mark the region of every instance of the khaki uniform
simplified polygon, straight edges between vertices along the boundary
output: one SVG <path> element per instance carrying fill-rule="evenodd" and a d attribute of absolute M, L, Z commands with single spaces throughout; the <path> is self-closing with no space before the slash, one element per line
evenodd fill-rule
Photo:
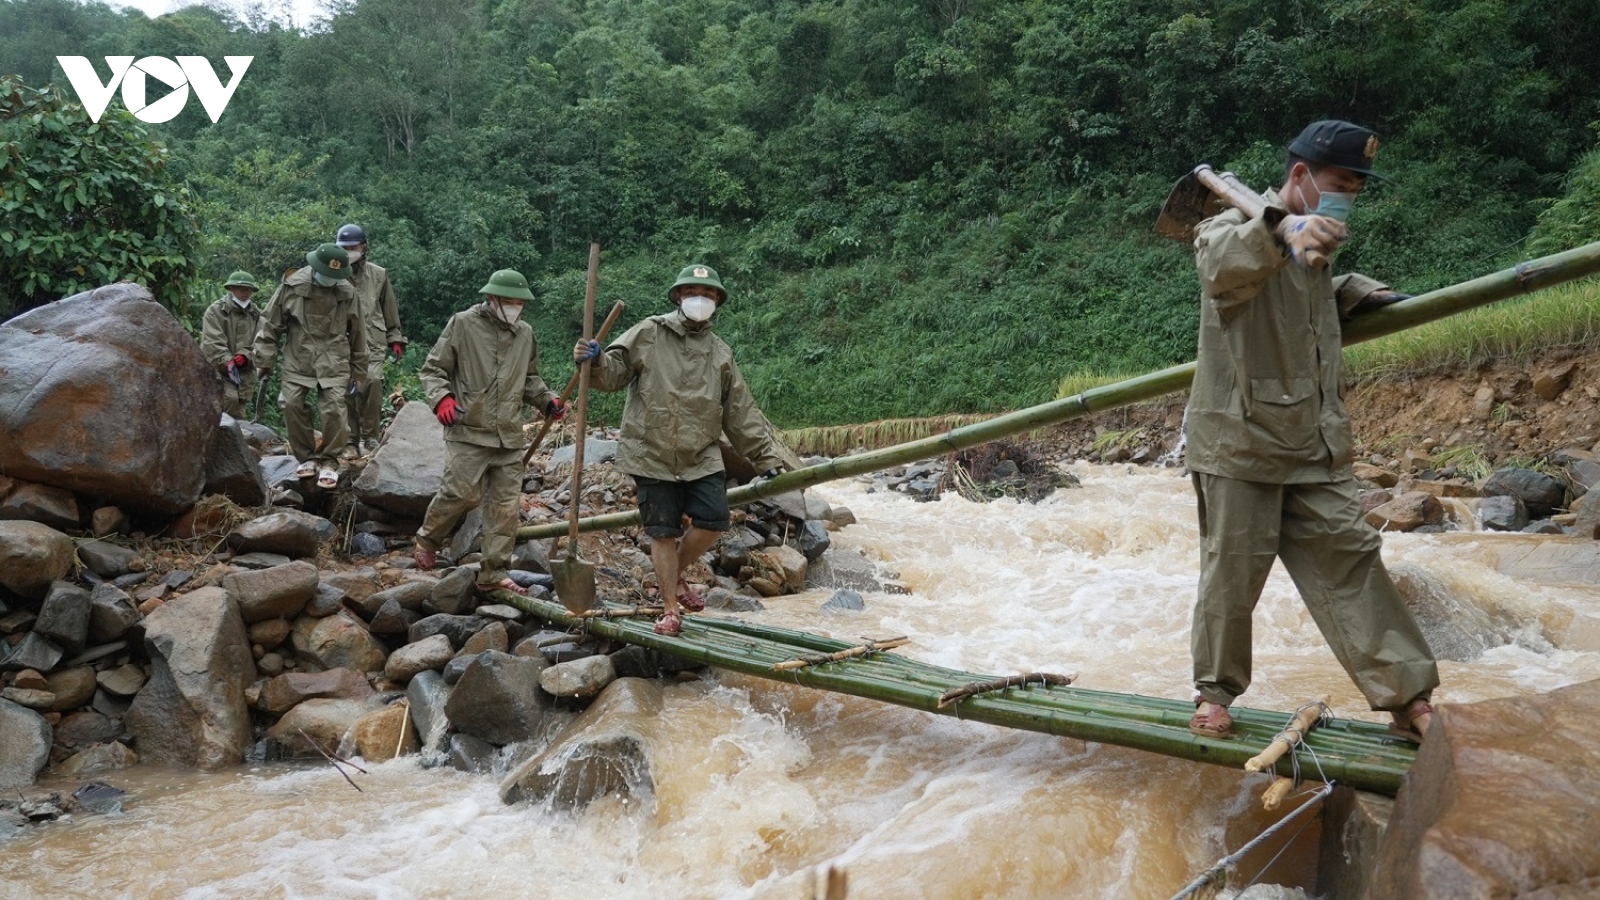
<path fill-rule="evenodd" d="M 365 324 L 368 351 L 367 384 L 349 405 L 349 425 L 353 434 L 358 433 L 363 440 L 374 441 L 378 438 L 384 386 L 384 361 L 391 345 L 395 343 L 408 344 L 402 333 L 396 297 L 386 269 L 364 258 L 351 266 L 350 283 L 358 296 L 358 315 Z"/>
<path fill-rule="evenodd" d="M 1202 288 L 1199 356 L 1185 423 L 1187 459 L 1199 498 L 1202 568 L 1192 636 L 1195 687 L 1205 700 L 1227 706 L 1249 687 L 1251 676 L 1251 617 L 1274 559 L 1281 559 L 1331 648 L 1374 709 L 1396 709 L 1438 686 L 1437 669 L 1425 640 L 1382 564 L 1379 535 L 1363 521 L 1351 466 L 1353 436 L 1342 398 L 1341 315 L 1383 284 L 1360 275 L 1334 276 L 1290 261 L 1267 222 L 1230 210 L 1202 223 L 1195 232 L 1196 262 Z M 1269 193 L 1268 202 L 1281 210 L 1281 200 Z"/>
<path fill-rule="evenodd" d="M 252 364 L 239 371 L 240 383 L 236 385 L 227 376 L 228 363 L 237 355 L 250 356 L 262 314 L 252 302 L 241 309 L 231 294 L 225 293 L 223 297 L 213 303 L 203 314 L 201 338 L 201 349 L 206 358 L 223 376 L 224 399 L 223 412 L 237 419 L 246 418 L 246 405 L 256 388 L 257 378 L 256 367 Z"/>
<path fill-rule="evenodd" d="M 538 373 L 538 349 L 531 326 L 521 320 L 508 326 L 483 302 L 450 318 L 421 370 L 422 385 L 429 408 L 435 408 L 446 395 L 454 395 L 460 419 L 444 429 L 448 455 L 439 491 L 431 501 L 415 541 L 425 549 L 437 551 L 468 510 L 482 498 L 483 521 L 483 560 L 477 579 L 480 584 L 493 584 L 506 579 L 520 516 L 523 440 L 522 407 L 526 405 L 542 411 L 555 396 Z"/>
<path fill-rule="evenodd" d="M 253 360 L 258 369 L 269 371 L 276 366 L 279 338 L 284 339 L 279 402 L 283 410 L 291 451 L 302 461 L 320 459 L 325 466 L 333 467 L 349 439 L 346 396 L 352 382 L 360 385 L 366 378 L 367 347 L 364 328 L 357 316 L 356 293 L 345 280 L 327 288 L 314 283 L 309 265 L 285 277 L 269 301 L 254 345 Z M 318 391 L 323 445 L 318 453 L 309 402 L 312 391 Z"/>
<path fill-rule="evenodd" d="M 631 475 L 667 481 L 687 482 L 724 471 L 718 440 L 725 432 L 735 451 L 752 462 L 758 472 L 784 464 L 769 425 L 754 400 L 727 344 L 707 326 L 694 330 L 680 311 L 643 319 L 606 348 L 591 364 L 590 386 L 606 392 L 627 388 L 616 467 Z"/>

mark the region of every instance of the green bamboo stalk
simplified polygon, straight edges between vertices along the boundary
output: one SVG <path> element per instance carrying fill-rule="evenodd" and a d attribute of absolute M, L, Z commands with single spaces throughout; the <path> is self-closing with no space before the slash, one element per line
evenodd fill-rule
<path fill-rule="evenodd" d="M 1186 363 L 954 429 L 938 435 L 858 455 L 839 458 L 728 492 L 729 504 L 740 505 L 820 484 L 943 455 L 1009 436 L 1188 389 L 1196 364 Z M 1347 347 L 1456 314 L 1600 273 L 1600 242 L 1596 242 L 1437 290 L 1358 316 L 1344 325 L 1342 340 Z M 602 531 L 638 524 L 638 511 L 626 511 L 579 520 L 579 531 Z M 519 528 L 517 536 L 522 540 L 556 537 L 567 529 L 563 522 Z"/>

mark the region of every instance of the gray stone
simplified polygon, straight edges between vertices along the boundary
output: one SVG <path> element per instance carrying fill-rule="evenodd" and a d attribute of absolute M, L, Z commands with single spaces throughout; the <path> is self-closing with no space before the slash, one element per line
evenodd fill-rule
<path fill-rule="evenodd" d="M 632 678 L 643 678 L 652 679 L 658 677 L 660 673 L 659 653 L 652 649 L 636 645 L 629 645 L 610 654 L 614 671 L 619 679 Z"/>
<path fill-rule="evenodd" d="M 420 579 L 403 582 L 391 588 L 373 593 L 359 601 L 363 612 L 370 618 L 391 601 L 401 608 L 413 612 L 419 612 L 431 594 L 436 582 L 432 579 Z"/>
<path fill-rule="evenodd" d="M 114 578 L 130 571 L 130 564 L 140 556 L 133 550 L 100 540 L 89 540 L 78 543 L 77 552 L 84 565 L 92 571 L 106 578 Z"/>
<path fill-rule="evenodd" d="M 417 733 L 421 740 L 424 756 L 436 756 L 443 752 L 445 739 L 450 723 L 445 710 L 453 690 L 437 672 L 425 671 L 413 677 L 407 686 L 406 694 Z"/>
<path fill-rule="evenodd" d="M 595 655 L 581 659 L 552 665 L 539 674 L 539 686 L 554 697 L 577 698 L 595 696 L 618 677 L 609 655 Z"/>
<path fill-rule="evenodd" d="M 318 587 L 319 573 L 315 565 L 306 561 L 297 561 L 286 565 L 253 571 L 236 572 L 223 578 L 222 587 L 238 605 L 244 622 L 250 624 L 276 618 L 293 618 L 299 615 Z"/>
<path fill-rule="evenodd" d="M 1484 496 L 1496 496 L 1507 495 L 1519 497 L 1525 506 L 1528 516 L 1535 518 L 1547 517 L 1566 505 L 1566 487 L 1560 479 L 1530 469 L 1506 468 L 1497 470 L 1491 474 L 1482 487 Z"/>
<path fill-rule="evenodd" d="M 68 749 L 84 749 L 98 743 L 104 743 L 117 739 L 123 730 L 123 724 L 118 719 L 96 711 L 83 711 L 64 716 L 56 727 L 54 736 L 56 745 Z"/>
<path fill-rule="evenodd" d="M 808 561 L 814 561 L 827 551 L 831 545 L 831 539 L 829 535 L 826 522 L 821 520 L 807 520 L 796 537 L 797 547 Z"/>
<path fill-rule="evenodd" d="M 461 566 L 452 570 L 434 585 L 428 599 L 423 603 L 422 611 L 427 614 L 461 615 L 472 612 L 476 599 L 475 592 L 476 578 L 479 571 L 478 566 Z"/>
<path fill-rule="evenodd" d="M 449 746 L 449 758 L 451 766 L 458 770 L 474 774 L 486 774 L 492 772 L 498 755 L 497 749 L 487 742 L 468 734 L 455 734 L 450 737 Z"/>
<path fill-rule="evenodd" d="M 419 642 L 406 645 L 390 655 L 384 669 L 385 676 L 392 681 L 403 682 L 424 671 L 441 669 L 452 658 L 454 651 L 447 636 L 438 634 Z"/>
<path fill-rule="evenodd" d="M 60 646 L 66 654 L 75 654 L 84 649 L 88 635 L 91 603 L 89 592 L 71 583 L 58 581 L 52 583 L 43 602 L 33 627 L 34 633 L 49 639 Z"/>
<path fill-rule="evenodd" d="M 499 746 L 529 739 L 534 736 L 544 711 L 552 699 L 539 689 L 539 676 L 547 665 L 539 657 L 518 657 L 494 651 L 485 651 L 469 666 L 455 686 L 446 707 L 446 715 L 458 731 L 470 734 Z"/>
<path fill-rule="evenodd" d="M 281 715 L 307 700 L 318 699 L 365 700 L 375 693 L 365 676 L 349 668 L 337 667 L 318 673 L 291 672 L 272 677 L 261 688 L 256 704 L 258 708 L 272 715 Z"/>
<path fill-rule="evenodd" d="M 130 528 L 126 514 L 120 508 L 113 506 L 105 506 L 94 510 L 91 516 L 91 532 L 96 538 L 101 538 L 116 534 L 126 533 Z"/>
<path fill-rule="evenodd" d="M 118 697 L 132 698 L 147 681 L 147 677 L 140 666 L 129 663 L 114 669 L 101 672 L 96 676 L 96 683 L 106 692 Z"/>
<path fill-rule="evenodd" d="M 616 457 L 618 449 L 618 441 L 587 437 L 584 446 L 584 466 L 586 470 L 595 465 L 610 461 Z M 564 463 L 570 468 L 575 455 L 575 445 L 569 444 L 554 451 L 546 465 L 545 472 L 553 472 Z"/>
<path fill-rule="evenodd" d="M 359 672 L 377 672 L 383 669 L 387 654 L 384 645 L 368 631 L 364 624 L 349 611 L 342 612 L 323 618 L 302 617 L 296 621 L 292 638 L 297 657 L 311 661 L 324 670 L 346 667 Z"/>
<path fill-rule="evenodd" d="M 381 700 L 375 696 L 362 700 L 336 699 L 310 699 L 295 706 L 265 733 L 288 755 L 295 758 L 322 758 L 323 754 L 338 754 L 346 736 L 363 716 L 383 706 Z"/>
<path fill-rule="evenodd" d="M 152 665 L 152 679 L 139 692 L 127 717 L 143 760 L 213 769 L 240 763 L 250 742 L 250 716 L 244 697 L 245 688 L 256 679 L 256 670 L 239 610 L 220 587 L 207 587 L 167 602 L 144 620 L 145 646 Z"/>
<path fill-rule="evenodd" d="M 1478 502 L 1478 514 L 1483 528 L 1496 531 L 1518 531 L 1528 523 L 1527 513 L 1520 499 L 1509 495 L 1483 497 Z"/>
<path fill-rule="evenodd" d="M 1542 519 L 1525 525 L 1520 531 L 1524 533 L 1539 534 L 1561 535 L 1566 533 L 1562 526 L 1549 519 Z"/>
<path fill-rule="evenodd" d="M 596 644 L 589 642 L 581 642 L 575 640 L 543 646 L 538 649 L 538 654 L 552 664 L 571 662 L 595 656 L 598 652 Z"/>
<path fill-rule="evenodd" d="M 222 402 L 218 376 L 189 333 L 144 287 L 119 282 L 35 308 L 0 324 L 0 468 L 9 476 L 63 488 L 88 496 L 102 497 L 125 508 L 170 516 L 191 507 L 199 498 L 204 481 L 204 460 L 214 438 Z"/>
<path fill-rule="evenodd" d="M 845 589 L 838 589 L 820 608 L 824 611 L 837 611 L 841 610 L 856 611 L 865 610 L 865 602 L 859 593 Z"/>
<path fill-rule="evenodd" d="M 42 484 L 20 483 L 0 504 L 0 520 L 30 520 L 61 530 L 76 530 L 80 523 L 80 513 L 76 498 L 70 491 Z"/>
<path fill-rule="evenodd" d="M 0 699 L 0 788 L 26 787 L 32 784 L 48 762 L 53 740 L 51 725 L 39 713 L 6 700 Z"/>
<path fill-rule="evenodd" d="M 124 639 L 139 622 L 141 618 L 131 597 L 113 584 L 106 583 L 96 586 L 90 595 L 90 612 L 88 638 L 92 643 L 101 644 Z"/>
<path fill-rule="evenodd" d="M 64 579 L 70 571 L 74 560 L 74 547 L 71 539 L 53 528 L 33 521 L 0 521 L 0 586 L 32 599 L 42 599 L 53 581 Z M 11 323 L 0 323 L 1 332 Z"/>
<path fill-rule="evenodd" d="M 236 420 L 238 427 L 251 447 L 261 454 L 285 444 L 285 440 L 269 427 L 262 424 L 245 420 Z"/>
<path fill-rule="evenodd" d="M 320 545 L 334 529 L 328 520 L 301 511 L 287 510 L 260 517 L 245 523 L 228 536 L 228 543 L 237 553 L 264 552 L 280 554 L 296 558 L 315 557 Z"/>
<path fill-rule="evenodd" d="M 344 592 L 325 581 L 320 581 L 313 595 L 300 612 L 302 616 L 317 618 L 324 618 L 332 615 L 341 609 L 346 596 Z"/>
<path fill-rule="evenodd" d="M 654 790 L 649 754 L 649 740 L 662 709 L 662 691 L 656 683 L 641 679 L 620 679 L 612 683 L 589 708 L 560 733 L 550 747 L 517 766 L 500 785 L 500 798 L 507 803 L 552 801 L 557 808 L 568 810 L 579 809 L 602 796 L 647 794 Z"/>
<path fill-rule="evenodd" d="M 388 428 L 383 444 L 354 483 L 354 489 L 361 502 L 413 519 L 421 519 L 433 497 L 439 489 L 447 453 L 442 429 L 426 403 L 409 403 L 399 411 Z"/>
<path fill-rule="evenodd" d="M 413 625 L 408 633 L 408 642 L 413 643 L 436 634 L 444 634 L 450 638 L 453 646 L 462 647 L 475 634 L 489 625 L 489 620 L 477 615 L 459 615 L 437 614 L 419 620 Z"/>
<path fill-rule="evenodd" d="M 383 539 L 373 534 L 367 533 L 357 533 L 351 536 L 350 545 L 350 552 L 352 556 L 368 557 L 379 556 L 386 552 L 387 547 Z"/>
<path fill-rule="evenodd" d="M 421 617 L 419 613 L 403 608 L 396 599 L 389 599 L 371 619 L 369 629 L 373 634 L 388 635 L 407 635 L 411 626 Z"/>
<path fill-rule="evenodd" d="M 298 466 L 298 460 L 291 456 L 265 456 L 259 460 L 258 469 L 264 482 L 270 489 L 286 483 L 291 483 L 299 481 L 294 474 Z"/>
<path fill-rule="evenodd" d="M 71 756 L 55 769 L 55 774 L 69 778 L 82 778 L 86 776 L 129 767 L 138 763 L 138 755 L 119 742 L 113 741 L 109 743 L 96 744 Z"/>
<path fill-rule="evenodd" d="M 1365 879 L 1371 870 L 1395 802 L 1390 798 L 1337 786 L 1326 802 L 1319 851 L 1315 897 L 1330 898 L 1362 898 Z"/>
<path fill-rule="evenodd" d="M 118 697 L 102 689 L 97 691 L 90 707 L 95 711 L 112 718 L 123 719 L 131 707 L 131 698 Z"/>
<path fill-rule="evenodd" d="M 150 579 L 153 573 L 148 572 L 134 572 L 115 578 L 112 583 L 117 587 L 121 589 L 126 590 L 144 583 Z"/>
<path fill-rule="evenodd" d="M 220 417 L 214 440 L 205 459 L 205 476 L 204 493 L 221 495 L 246 508 L 265 505 L 268 497 L 268 488 L 261 469 L 259 453 L 248 441 L 236 421 L 225 415 Z"/>
<path fill-rule="evenodd" d="M 229 561 L 231 565 L 238 568 L 256 570 L 270 568 L 289 564 L 293 561 L 290 557 L 278 553 L 258 552 L 240 553 Z"/>
<path fill-rule="evenodd" d="M 125 639 L 106 644 L 89 647 L 77 655 L 67 659 L 60 664 L 64 667 L 93 664 L 110 657 L 124 652 L 130 644 Z M 137 632 L 139 642 L 143 640 L 143 632 L 139 629 L 132 629 L 129 634 Z"/>
<path fill-rule="evenodd" d="M 505 604 L 490 604 L 477 607 L 475 613 L 480 616 L 507 621 L 518 621 L 524 618 L 526 614 L 516 607 Z"/>
<path fill-rule="evenodd" d="M 441 673 L 445 683 L 449 685 L 454 685 L 459 682 L 460 678 L 475 660 L 475 656 L 462 656 L 458 655 L 449 660 L 444 666 Z"/>
<path fill-rule="evenodd" d="M 474 507 L 465 514 L 449 540 L 444 550 L 444 555 L 451 559 L 461 559 L 471 553 L 480 551 L 483 528 L 481 507 Z"/>
<path fill-rule="evenodd" d="M 847 507 L 833 507 L 828 520 L 835 530 L 856 524 L 857 520 L 853 512 Z"/>
<path fill-rule="evenodd" d="M 735 575 L 744 567 L 750 564 L 751 555 L 750 546 L 737 539 L 723 539 L 717 549 L 718 566 L 722 571 L 731 575 Z"/>
<path fill-rule="evenodd" d="M 527 541 L 519 544 L 514 549 L 511 561 L 511 569 L 522 570 L 546 574 L 550 574 L 548 547 L 546 543 L 541 541 Z"/>
<path fill-rule="evenodd" d="M 843 588 L 861 592 L 875 592 L 883 589 L 877 566 L 859 553 L 854 551 L 829 549 L 808 566 L 804 586 L 808 589 L 831 588 Z"/>
<path fill-rule="evenodd" d="M 364 567 L 356 571 L 326 572 L 322 575 L 322 583 L 331 589 L 335 589 L 357 603 L 362 603 L 380 588 L 375 570 L 369 567 Z"/>
<path fill-rule="evenodd" d="M 706 608 L 725 610 L 735 612 L 752 612 L 766 609 L 760 598 L 719 586 L 710 590 L 705 596 Z"/>
<path fill-rule="evenodd" d="M 61 647 L 36 632 L 29 632 L 20 643 L 11 648 L 11 653 L 0 660 L 0 671 L 19 671 L 23 669 L 32 669 L 39 672 L 48 672 L 61 660 L 64 654 Z"/>

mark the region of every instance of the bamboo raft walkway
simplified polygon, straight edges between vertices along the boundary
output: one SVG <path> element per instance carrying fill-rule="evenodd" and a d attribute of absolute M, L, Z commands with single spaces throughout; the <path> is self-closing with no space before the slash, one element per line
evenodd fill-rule
<path fill-rule="evenodd" d="M 1194 706 L 1184 701 L 1084 689 L 1060 684 L 1040 684 L 985 690 L 942 704 L 940 696 L 1008 679 L 1004 676 L 974 674 L 922 663 L 884 649 L 835 661 L 793 662 L 853 650 L 857 645 L 809 633 L 700 614 L 684 616 L 681 636 L 667 637 L 653 632 L 653 617 L 578 618 L 560 604 L 496 590 L 495 598 L 566 629 L 582 626 L 590 635 L 638 645 L 736 672 L 990 724 L 1115 745 L 1242 770 L 1245 762 L 1263 751 L 1289 722 L 1292 714 L 1233 707 L 1234 734 L 1225 739 L 1197 736 L 1187 729 Z M 1308 732 L 1300 749 L 1279 759 L 1274 768 L 1278 776 L 1332 781 L 1352 788 L 1393 796 L 1416 757 L 1416 747 L 1393 736 L 1383 724 L 1329 718 Z M 605 608 L 614 616 L 631 608 L 609 605 Z"/>

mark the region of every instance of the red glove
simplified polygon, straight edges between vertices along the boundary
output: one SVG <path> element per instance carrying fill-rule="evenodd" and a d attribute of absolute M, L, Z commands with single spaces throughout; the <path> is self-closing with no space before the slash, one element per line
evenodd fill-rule
<path fill-rule="evenodd" d="M 545 409 L 545 417 L 555 421 L 563 419 L 568 409 L 568 404 L 564 403 L 558 396 L 550 400 Z"/>
<path fill-rule="evenodd" d="M 404 354 L 405 346 L 403 343 L 395 342 L 390 345 L 391 351 L 396 362 L 400 361 Z"/>
<path fill-rule="evenodd" d="M 236 368 L 242 369 L 248 367 L 250 364 L 248 358 L 242 354 L 237 354 L 231 361 Z"/>
<path fill-rule="evenodd" d="M 446 426 L 454 425 L 458 419 L 457 404 L 453 395 L 447 395 L 440 402 L 435 409 L 436 416 L 441 423 Z"/>

